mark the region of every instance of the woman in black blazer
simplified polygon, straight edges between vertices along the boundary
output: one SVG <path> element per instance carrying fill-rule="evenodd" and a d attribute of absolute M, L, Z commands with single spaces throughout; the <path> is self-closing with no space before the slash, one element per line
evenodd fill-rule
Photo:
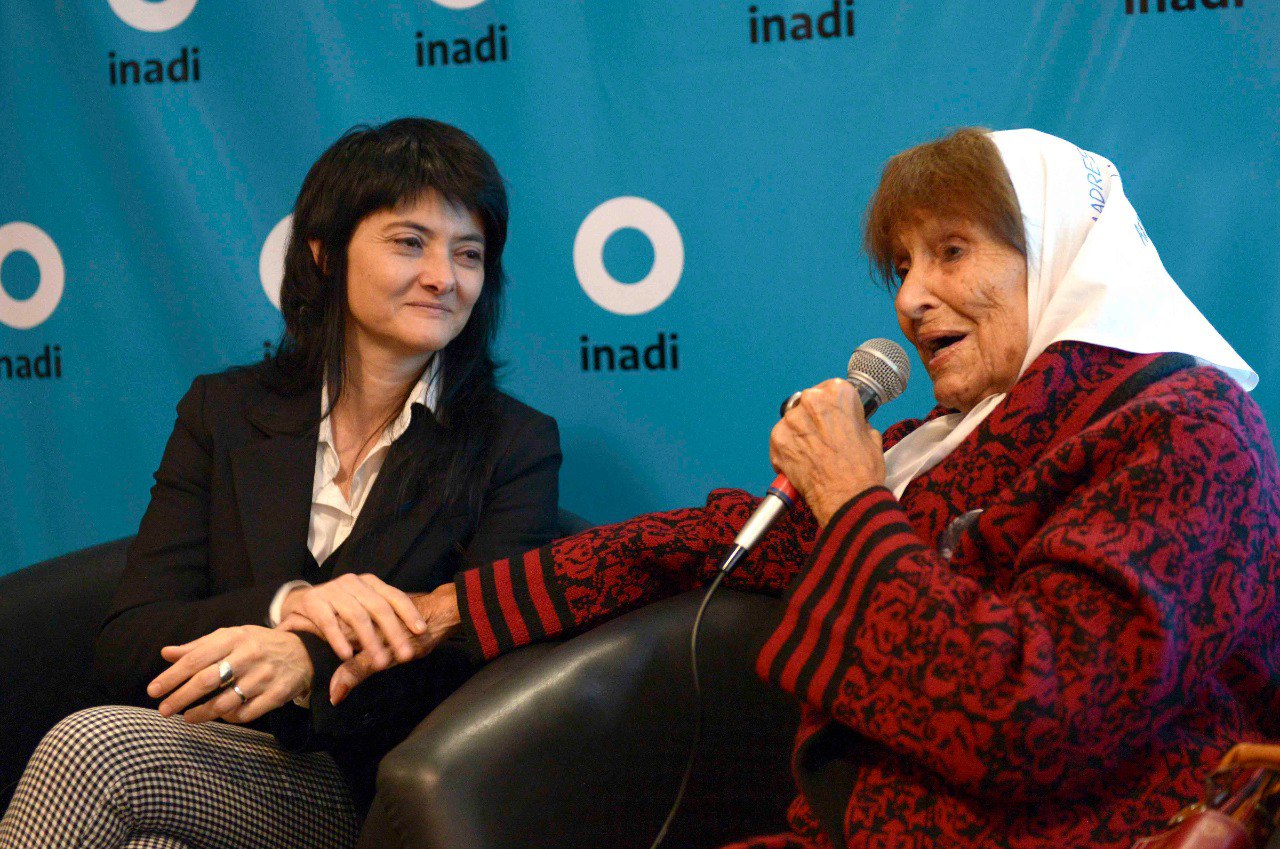
<path fill-rule="evenodd" d="M 197 378 L 182 401 L 127 568 L 96 648 L 101 683 L 129 706 L 82 711 L 56 726 L 38 748 L 0 825 L 0 846 L 353 846 L 378 760 L 472 671 L 472 661 L 451 642 L 422 659 L 380 672 L 339 706 L 329 699 L 329 678 L 342 661 L 361 651 L 385 668 L 413 655 L 412 643 L 453 626 L 443 616 L 458 568 L 511 556 L 554 537 L 560 452 L 555 421 L 496 390 L 491 352 L 504 280 L 501 259 L 507 228 L 506 194 L 496 166 L 474 139 L 452 126 L 423 119 L 405 119 L 344 134 L 311 168 L 296 203 L 280 303 L 287 329 L 276 356 L 255 366 Z"/>

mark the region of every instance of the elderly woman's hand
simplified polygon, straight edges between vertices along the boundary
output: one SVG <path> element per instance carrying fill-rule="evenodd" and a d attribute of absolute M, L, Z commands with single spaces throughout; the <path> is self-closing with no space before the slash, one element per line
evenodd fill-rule
<path fill-rule="evenodd" d="M 162 648 L 162 657 L 173 665 L 150 682 L 146 691 L 154 698 L 165 697 L 159 706 L 161 715 L 170 716 L 186 710 L 182 718 L 194 724 L 220 718 L 233 723 L 249 722 L 309 691 L 314 670 L 304 646 L 296 634 L 250 625 L 219 629 L 190 643 Z M 221 686 L 219 665 L 224 661 L 229 664 L 235 679 L 225 687 Z M 208 695 L 217 694 L 190 710 L 186 708 Z"/>
<path fill-rule="evenodd" d="M 353 642 L 381 669 L 413 658 L 411 638 L 426 631 L 426 625 L 408 595 L 372 574 L 359 575 L 348 573 L 322 584 L 295 589 L 285 598 L 281 610 L 281 625 L 285 630 L 310 631 L 327 640 L 337 655 L 346 661 L 354 655 Z"/>
<path fill-rule="evenodd" d="M 825 526 L 834 512 L 854 496 L 873 486 L 885 483 L 885 467 L 880 433 L 868 425 L 853 387 L 844 379 L 832 379 L 804 391 L 796 405 L 789 410 L 773 429 L 770 441 L 770 458 L 775 470 L 783 473 L 801 494 L 821 526 Z"/>
<path fill-rule="evenodd" d="M 456 586 L 452 583 L 446 583 L 429 593 L 412 595 L 413 602 L 427 624 L 425 631 L 412 637 L 413 659 L 424 657 L 436 648 L 438 644 L 460 627 L 460 614 L 457 601 Z M 330 681 L 330 700 L 335 705 L 342 701 L 356 686 L 384 667 L 377 664 L 367 651 L 363 651 L 343 663 L 335 672 Z"/>

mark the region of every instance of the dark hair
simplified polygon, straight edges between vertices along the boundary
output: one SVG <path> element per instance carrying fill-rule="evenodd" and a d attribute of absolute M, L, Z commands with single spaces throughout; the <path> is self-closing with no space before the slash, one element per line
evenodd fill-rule
<path fill-rule="evenodd" d="M 984 128 L 965 127 L 947 136 L 906 150 L 890 158 L 884 167 L 881 180 L 869 203 L 866 215 L 864 245 L 876 277 L 892 292 L 898 283 L 894 260 L 896 232 L 923 213 L 964 219 L 982 226 L 993 236 L 1026 256 L 1026 238 L 1015 190 L 997 147 Z"/>
<path fill-rule="evenodd" d="M 280 296 L 285 331 L 275 356 L 273 382 L 278 390 L 296 394 L 328 380 L 330 411 L 340 398 L 346 378 L 347 250 L 359 223 L 372 214 L 413 203 L 432 191 L 448 202 L 478 216 L 485 236 L 483 286 L 464 329 L 440 352 L 442 383 L 435 417 L 448 435 L 436 449 L 423 452 L 422 460 L 404 476 L 405 484 L 441 486 L 453 501 L 461 500 L 479 510 L 478 468 L 492 435 L 496 367 L 492 353 L 505 283 L 502 255 L 507 236 L 508 206 L 504 182 L 493 160 L 474 138 L 454 126 L 424 118 L 401 118 L 376 127 L 358 126 L 348 131 L 321 155 L 305 177 L 295 204 Z M 312 250 L 312 242 L 319 244 L 319 262 Z M 444 469 L 442 481 L 431 469 Z"/>

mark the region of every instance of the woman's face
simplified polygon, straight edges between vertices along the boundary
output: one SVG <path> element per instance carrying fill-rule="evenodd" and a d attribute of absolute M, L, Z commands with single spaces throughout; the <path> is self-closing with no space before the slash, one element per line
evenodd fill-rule
<path fill-rule="evenodd" d="M 1015 249 L 990 235 L 985 228 L 964 220 L 943 219 L 925 213 L 897 231 L 894 261 L 902 283 L 894 301 L 898 319 L 905 336 L 914 344 L 932 380 L 937 402 L 966 413 L 987 396 L 1005 392 L 1015 383 L 1028 347 L 1027 278 L 1025 258 Z"/>
<path fill-rule="evenodd" d="M 420 198 L 393 209 L 374 212 L 359 223 L 349 243 L 347 257 L 348 349 L 366 355 L 375 351 L 424 364 L 431 354 L 444 348 L 463 330 L 484 284 L 485 241 L 482 224 L 473 212 L 448 204 L 438 192 L 430 191 Z"/>

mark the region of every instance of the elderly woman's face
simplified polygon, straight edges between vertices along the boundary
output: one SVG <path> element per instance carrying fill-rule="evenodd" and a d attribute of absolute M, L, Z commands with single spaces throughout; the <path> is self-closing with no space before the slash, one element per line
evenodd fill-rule
<path fill-rule="evenodd" d="M 986 397 L 1007 391 L 1015 382 L 1028 347 L 1027 284 L 1026 261 L 1018 251 L 990 235 L 985 228 L 963 220 L 944 219 L 926 215 L 899 229 L 894 260 L 902 283 L 894 302 L 902 331 L 915 346 L 933 382 L 935 398 L 942 404 L 966 413 Z"/>

